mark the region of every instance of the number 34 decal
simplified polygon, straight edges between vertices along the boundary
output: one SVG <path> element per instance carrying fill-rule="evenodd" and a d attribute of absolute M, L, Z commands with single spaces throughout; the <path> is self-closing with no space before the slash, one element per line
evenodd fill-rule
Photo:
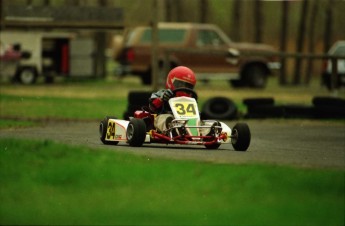
<path fill-rule="evenodd" d="M 177 103 L 173 106 L 176 108 L 177 115 L 178 114 L 182 116 L 195 116 L 197 114 L 195 108 L 195 104 L 191 103 Z"/>

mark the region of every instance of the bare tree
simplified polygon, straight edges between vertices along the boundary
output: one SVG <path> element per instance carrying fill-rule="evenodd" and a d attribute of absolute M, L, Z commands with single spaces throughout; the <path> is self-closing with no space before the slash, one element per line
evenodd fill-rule
<path fill-rule="evenodd" d="M 172 4 L 171 0 L 165 0 L 165 21 L 170 22 L 172 21 Z"/>
<path fill-rule="evenodd" d="M 333 10 L 334 0 L 329 0 L 327 5 L 325 19 L 324 37 L 324 53 L 327 53 L 331 45 L 332 30 L 333 16 Z"/>
<path fill-rule="evenodd" d="M 315 52 L 315 27 L 316 23 L 315 22 L 318 10 L 319 5 L 319 1 L 318 0 L 313 2 L 313 6 L 311 12 L 311 14 L 309 20 L 309 25 L 308 40 L 309 38 L 308 47 L 308 52 L 312 54 L 313 53 Z M 308 62 L 306 70 L 305 84 L 309 84 L 313 70 L 313 59 L 309 59 Z"/>
<path fill-rule="evenodd" d="M 176 11 L 175 9 L 175 11 L 176 21 L 181 22 L 182 22 L 183 17 L 182 13 L 183 7 L 183 2 L 182 4 L 181 0 L 175 0 L 174 3 Z"/>
<path fill-rule="evenodd" d="M 233 3 L 232 23 L 232 27 L 231 29 L 232 33 L 231 36 L 232 36 L 234 40 L 238 41 L 242 39 L 241 33 L 242 29 L 241 28 L 241 18 L 242 4 L 242 0 L 234 0 Z"/>
<path fill-rule="evenodd" d="M 262 18 L 263 20 L 262 13 L 262 4 L 261 0 L 256 0 L 254 6 L 254 16 L 255 18 L 254 23 L 255 35 L 254 39 L 256 43 L 261 43 L 262 41 L 262 25 L 263 27 Z"/>
<path fill-rule="evenodd" d="M 33 0 L 26 0 L 26 4 L 27 6 L 31 6 L 33 2 Z"/>
<path fill-rule="evenodd" d="M 79 0 L 65 0 L 65 4 L 67 5 L 74 6 L 79 6 L 80 4 Z"/>
<path fill-rule="evenodd" d="M 44 0 L 43 3 L 44 6 L 50 6 L 51 5 L 51 1 L 49 0 Z"/>
<path fill-rule="evenodd" d="M 100 6 L 104 6 L 102 7 L 107 6 L 108 6 L 108 0 L 98 0 L 98 5 Z"/>
<path fill-rule="evenodd" d="M 303 51 L 304 39 L 305 35 L 306 21 L 308 5 L 308 0 L 303 0 L 300 14 L 299 31 L 298 29 L 297 45 L 296 52 L 298 52 L 298 53 Z M 297 57 L 295 61 L 295 71 L 294 75 L 293 84 L 297 85 L 300 84 L 301 80 L 301 73 L 302 59 L 299 57 Z"/>
<path fill-rule="evenodd" d="M 282 1 L 282 9 L 281 26 L 280 45 L 280 51 L 285 52 L 286 52 L 287 48 L 287 44 L 288 28 L 288 10 L 289 2 L 287 1 Z M 286 77 L 286 59 L 284 58 L 281 59 L 280 79 L 279 81 L 281 85 L 286 85 L 287 82 Z"/>
<path fill-rule="evenodd" d="M 207 22 L 208 8 L 208 0 L 200 0 L 200 8 L 199 13 L 200 11 L 200 17 L 199 21 L 202 23 L 206 23 Z"/>
<path fill-rule="evenodd" d="M 97 47 L 95 52 L 96 68 L 96 76 L 99 77 L 106 77 L 106 58 L 105 54 L 106 44 L 106 33 L 103 31 L 97 31 L 95 34 L 95 39 Z M 107 7 L 108 5 L 108 1 L 106 0 L 98 0 L 97 3 L 97 5 L 103 7 Z"/>

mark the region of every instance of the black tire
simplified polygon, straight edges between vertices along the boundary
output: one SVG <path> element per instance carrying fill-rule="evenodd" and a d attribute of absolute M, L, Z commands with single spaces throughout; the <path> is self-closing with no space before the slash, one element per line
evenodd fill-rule
<path fill-rule="evenodd" d="M 274 98 L 267 97 L 265 98 L 247 98 L 243 100 L 243 103 L 247 106 L 262 105 L 269 106 L 273 106 L 275 102 L 274 99 Z"/>
<path fill-rule="evenodd" d="M 142 84 L 145 85 L 151 85 L 152 83 L 151 70 L 149 70 L 145 73 L 142 73 L 140 76 Z"/>
<path fill-rule="evenodd" d="M 280 118 L 284 117 L 284 107 L 282 106 L 257 105 L 256 107 L 255 105 L 253 106 L 248 107 L 247 112 L 248 113 L 244 116 L 247 118 L 261 118 L 259 119 L 266 118 Z"/>
<path fill-rule="evenodd" d="M 333 97 L 314 97 L 312 101 L 312 102 L 314 106 L 314 117 L 320 119 L 327 119 L 325 118 L 332 119 L 344 119 L 345 117 L 345 99 Z"/>
<path fill-rule="evenodd" d="M 251 139 L 251 135 L 250 130 L 247 124 L 245 123 L 237 123 L 233 128 L 231 133 L 232 137 L 231 141 L 232 145 L 236 151 L 246 151 L 248 148 L 250 144 Z"/>
<path fill-rule="evenodd" d="M 33 84 L 36 82 L 38 74 L 35 68 L 31 67 L 22 67 L 24 68 L 20 68 L 16 75 L 17 80 L 21 83 L 26 85 Z"/>
<path fill-rule="evenodd" d="M 314 109 L 314 117 L 318 119 L 345 119 L 345 106 L 315 106 Z"/>
<path fill-rule="evenodd" d="M 312 118 L 313 116 L 314 107 L 310 106 L 296 105 L 284 105 L 284 117 L 287 118 Z"/>
<path fill-rule="evenodd" d="M 223 97 L 215 97 L 206 101 L 202 109 L 203 118 L 210 119 L 226 120 L 227 119 L 235 119 L 237 116 L 237 107 L 233 101 L 227 98 Z"/>
<path fill-rule="evenodd" d="M 243 72 L 242 79 L 247 86 L 254 88 L 264 88 L 266 87 L 267 79 L 267 75 L 269 74 L 267 70 L 263 65 L 257 64 L 252 64 L 254 65 L 249 65 L 245 68 Z"/>
<path fill-rule="evenodd" d="M 123 117 L 125 119 L 129 119 L 130 116 L 134 116 L 133 115 L 136 110 L 141 110 L 143 106 L 148 106 L 149 104 L 149 98 L 151 97 L 152 93 L 153 92 L 141 91 L 133 91 L 128 93 L 128 106 L 126 111 L 124 112 Z"/>
<path fill-rule="evenodd" d="M 152 94 L 152 92 L 144 91 L 130 91 L 128 95 L 128 105 L 144 106 L 148 106 L 149 100 Z"/>
<path fill-rule="evenodd" d="M 340 107 L 342 106 L 345 107 L 345 99 L 333 97 L 314 97 L 312 101 L 313 105 L 317 107 L 327 106 Z"/>
<path fill-rule="evenodd" d="M 111 119 L 116 119 L 116 117 L 112 116 L 106 116 L 100 123 L 99 127 L 100 139 L 101 140 L 103 144 L 110 145 L 116 145 L 120 142 L 116 141 L 106 141 L 105 139 L 107 134 L 108 120 Z"/>
<path fill-rule="evenodd" d="M 146 125 L 144 121 L 145 120 L 134 118 L 133 118 L 128 125 L 127 130 L 127 138 L 129 145 L 134 147 L 138 147 L 142 146 L 145 140 L 146 136 Z"/>

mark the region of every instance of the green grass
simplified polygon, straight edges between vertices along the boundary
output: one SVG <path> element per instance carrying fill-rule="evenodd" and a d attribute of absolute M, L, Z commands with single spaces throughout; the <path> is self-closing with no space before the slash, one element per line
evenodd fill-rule
<path fill-rule="evenodd" d="M 95 150 L 84 147 L 73 147 L 46 141 L 28 141 L 12 139 L 0 139 L 0 225 L 26 224 L 53 224 L 102 225 L 106 224 L 119 225 L 318 225 L 342 225 L 344 221 L 344 171 L 330 170 L 304 169 L 259 165 L 229 165 L 184 161 L 162 160 L 149 157 L 142 157 L 105 150 Z"/>
<path fill-rule="evenodd" d="M 99 80 L 87 80 L 83 82 L 61 81 L 52 85 L 39 84 L 31 86 L 16 85 L 8 84 L 0 84 L 0 118 L 7 119 L 14 118 L 18 120 L 33 119 L 100 119 L 107 115 L 114 115 L 121 119 L 127 106 L 127 96 L 130 91 L 149 91 L 151 88 L 147 86 L 142 86 L 138 78 L 129 77 L 122 80 L 109 78 L 105 81 Z M 227 82 L 221 81 L 212 81 L 206 84 L 201 82 L 197 84 L 196 90 L 199 95 L 199 107 L 201 108 L 204 102 L 212 97 L 221 96 L 232 99 L 238 107 L 240 112 L 244 113 L 246 109 L 242 102 L 244 98 L 257 97 L 274 97 L 277 104 L 298 104 L 311 105 L 312 98 L 315 96 L 328 96 L 330 95 L 325 88 L 320 87 L 317 80 L 313 80 L 310 86 L 306 87 L 305 86 L 291 87 L 292 86 L 282 87 L 277 85 L 277 79 L 270 79 L 266 89 L 237 89 L 231 88 Z M 340 90 L 338 94 L 341 97 L 345 97 L 345 90 Z"/>
<path fill-rule="evenodd" d="M 15 120 L 8 120 L 0 119 L 0 128 L 17 128 L 26 127 L 30 127 L 35 126 L 40 124 L 37 122 L 31 121 L 27 121 L 19 120 L 21 121 Z"/>
<path fill-rule="evenodd" d="M 1 116 L 5 117 L 8 116 L 17 118 L 42 119 L 50 118 L 57 119 L 98 119 L 102 118 L 106 115 L 115 115 L 118 117 L 122 117 L 124 110 L 126 109 L 127 103 L 126 99 L 122 98 L 113 98 L 91 99 L 75 98 L 53 97 L 38 97 L 28 96 L 22 97 L 11 95 L 1 95 L 0 98 Z"/>
<path fill-rule="evenodd" d="M 116 152 L 57 144 L 47 140 L 39 141 L 28 141 L 9 139 L 0 139 L 0 224 L 58 224 L 101 225 L 105 224 L 130 225 L 217 225 L 344 225 L 344 171 L 323 169 L 302 169 L 264 165 L 227 165 L 198 162 L 160 160 Z M 134 90 L 148 91 L 151 87 L 143 87 L 137 79 L 130 78 L 125 80 L 87 81 L 81 82 L 65 81 L 50 85 L 39 84 L 32 86 L 0 84 L 0 128 L 12 128 L 40 125 L 47 119 L 57 120 L 98 120 L 107 115 L 114 115 L 121 118 L 127 106 L 127 93 Z M 313 96 L 330 95 L 327 91 L 314 83 L 308 87 L 278 87 L 275 79 L 270 81 L 267 88 L 263 90 L 230 88 L 227 83 L 213 81 L 208 84 L 199 83 L 196 88 L 199 95 L 199 107 L 210 97 L 223 96 L 233 99 L 241 110 L 245 110 L 241 100 L 248 97 L 275 97 L 278 104 L 292 103 L 303 104 L 310 104 Z M 339 96 L 344 98 L 345 94 L 341 89 Z"/>

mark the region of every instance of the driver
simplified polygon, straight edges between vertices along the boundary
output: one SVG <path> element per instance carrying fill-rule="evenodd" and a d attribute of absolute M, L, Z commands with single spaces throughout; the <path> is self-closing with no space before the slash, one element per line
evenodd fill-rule
<path fill-rule="evenodd" d="M 179 66 L 172 69 L 169 73 L 167 77 L 166 84 L 166 88 L 158 91 L 152 94 L 149 100 L 149 107 L 151 111 L 157 114 L 154 121 L 154 125 L 158 130 L 162 132 L 166 130 L 168 126 L 173 119 L 173 117 L 171 113 L 171 109 L 168 102 L 171 97 L 173 97 L 173 90 L 180 88 L 188 88 L 193 90 L 196 83 L 196 78 L 194 72 L 190 68 L 183 66 Z M 176 97 L 183 96 L 191 96 L 191 94 L 181 91 L 177 91 L 175 95 Z"/>

